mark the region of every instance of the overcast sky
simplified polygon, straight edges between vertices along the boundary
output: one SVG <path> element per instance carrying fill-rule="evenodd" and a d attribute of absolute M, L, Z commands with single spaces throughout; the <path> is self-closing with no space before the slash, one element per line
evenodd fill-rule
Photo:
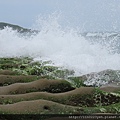
<path fill-rule="evenodd" d="M 62 15 L 64 19 L 62 19 L 63 21 L 62 20 L 63 23 L 71 25 L 73 27 L 78 27 L 82 29 L 84 30 L 82 31 L 120 31 L 120 0 L 0 0 L 0 21 L 2 22 L 6 22 L 14 24 L 17 24 L 21 26 L 31 28 L 34 23 L 36 18 L 39 14 L 44 15 L 48 15 L 52 13 L 57 11 L 61 12 Z"/>

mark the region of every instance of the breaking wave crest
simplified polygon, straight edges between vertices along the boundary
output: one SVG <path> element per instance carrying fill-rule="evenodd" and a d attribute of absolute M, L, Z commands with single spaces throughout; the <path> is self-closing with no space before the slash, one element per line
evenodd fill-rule
<path fill-rule="evenodd" d="M 98 42 L 94 36 L 94 40 L 87 39 L 87 37 L 80 34 L 78 29 L 75 29 L 63 26 L 59 24 L 59 19 L 60 18 L 53 15 L 43 19 L 45 18 L 39 18 L 36 23 L 34 27 L 36 26 L 36 27 L 40 32 L 36 34 L 32 34 L 28 36 L 24 35 L 19 35 L 21 34 L 11 28 L 7 27 L 5 29 L 1 30 L 0 31 L 0 57 L 14 57 L 27 56 L 32 57 L 36 60 L 50 60 L 57 66 L 65 67 L 66 68 L 75 70 L 77 74 L 84 74 L 92 72 L 96 72 L 107 69 L 119 69 L 120 71 L 120 54 L 116 52 L 116 48 L 115 39 L 109 40 L 100 38 Z"/>

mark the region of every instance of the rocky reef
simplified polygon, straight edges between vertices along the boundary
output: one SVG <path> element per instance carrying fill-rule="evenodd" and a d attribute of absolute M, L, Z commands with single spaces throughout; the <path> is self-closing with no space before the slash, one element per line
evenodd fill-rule
<path fill-rule="evenodd" d="M 66 114 L 71 114 L 69 115 L 75 114 L 79 115 L 80 114 L 120 114 L 120 70 L 105 70 L 98 73 L 91 73 L 86 75 L 78 76 L 74 76 L 74 70 L 63 69 L 54 66 L 50 66 L 47 64 L 51 61 L 42 62 L 44 61 L 39 62 L 35 62 L 32 58 L 24 57 L 19 58 L 0 58 L 0 113 L 3 114 L 46 114 L 44 115 L 51 114 L 57 114 L 61 115 Z M 43 119 L 49 119 L 47 118 L 40 118 Z"/>

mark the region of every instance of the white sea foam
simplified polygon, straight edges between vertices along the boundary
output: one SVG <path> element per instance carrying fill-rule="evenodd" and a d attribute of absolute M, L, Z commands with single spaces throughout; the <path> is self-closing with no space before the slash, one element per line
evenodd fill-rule
<path fill-rule="evenodd" d="M 57 17 L 50 17 L 46 20 L 42 19 L 37 20 L 40 21 L 35 25 L 39 28 L 40 32 L 38 34 L 29 36 L 21 36 L 16 32 L 18 31 L 14 31 L 10 28 L 6 27 L 5 29 L 1 30 L 0 31 L 0 57 L 30 56 L 33 57 L 38 60 L 51 60 L 55 65 L 64 67 L 66 68 L 75 70 L 77 74 L 84 74 L 92 72 L 96 72 L 107 69 L 119 69 L 120 71 L 120 54 L 114 53 L 114 54 L 109 51 L 113 48 L 110 48 L 110 45 L 103 46 L 103 44 L 92 42 L 92 43 L 84 37 L 83 38 L 80 34 L 79 35 L 77 30 L 69 28 L 69 29 L 64 27 L 64 28 L 58 23 L 58 19 L 55 18 Z"/>

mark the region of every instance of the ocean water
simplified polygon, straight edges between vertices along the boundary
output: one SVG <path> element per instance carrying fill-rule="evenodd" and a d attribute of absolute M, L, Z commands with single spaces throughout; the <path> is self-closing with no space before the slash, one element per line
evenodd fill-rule
<path fill-rule="evenodd" d="M 0 30 L 0 57 L 15 57 L 26 56 L 33 57 L 35 61 L 36 60 L 42 60 L 44 61 L 49 60 L 53 62 L 51 64 L 72 70 L 74 70 L 76 75 L 86 74 L 89 73 L 93 72 L 97 72 L 108 69 L 119 70 L 120 70 L 120 58 L 119 49 L 120 51 L 119 44 L 120 46 L 119 40 L 119 36 L 120 34 L 115 32 L 99 32 L 97 31 L 93 33 L 90 32 L 82 33 L 77 29 L 68 27 L 62 27 L 59 23 L 57 18 L 56 17 L 52 17 L 48 19 L 40 19 L 40 17 L 34 25 L 34 28 L 40 31 L 40 32 L 36 34 L 26 35 L 22 35 L 16 31 L 11 28 L 8 27 L 4 28 L 6 29 Z"/>

